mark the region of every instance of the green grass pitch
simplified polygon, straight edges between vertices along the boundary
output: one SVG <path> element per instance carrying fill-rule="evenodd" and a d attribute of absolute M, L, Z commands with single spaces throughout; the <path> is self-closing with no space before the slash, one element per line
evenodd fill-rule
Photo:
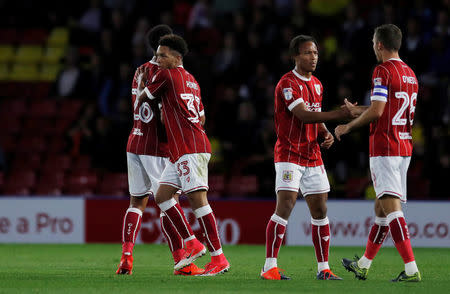
<path fill-rule="evenodd" d="M 266 281 L 259 278 L 260 270 L 264 261 L 265 250 L 263 246 L 225 246 L 224 250 L 231 264 L 229 273 L 215 277 L 182 277 L 173 275 L 171 255 L 166 245 L 136 245 L 134 252 L 134 267 L 132 276 L 119 276 L 115 274 L 121 251 L 120 244 L 58 245 L 26 245 L 2 244 L 0 248 L 1 257 L 0 270 L 0 293 L 180 293 L 206 293 L 210 294 L 227 293 L 394 293 L 449 293 L 450 285 L 449 271 L 450 261 L 450 249 L 415 248 L 416 259 L 423 278 L 422 283 L 394 283 L 388 282 L 403 270 L 403 263 L 395 248 L 382 248 L 370 269 L 368 281 L 361 281 L 354 279 L 353 274 L 346 272 L 340 264 L 341 257 L 352 257 L 354 253 L 363 254 L 363 247 L 332 247 L 330 254 L 330 266 L 335 273 L 344 278 L 344 281 L 315 281 L 316 269 L 313 247 L 282 247 L 278 263 L 292 279 L 291 281 Z M 197 265 L 203 266 L 211 258 L 207 255 L 197 261 Z"/>

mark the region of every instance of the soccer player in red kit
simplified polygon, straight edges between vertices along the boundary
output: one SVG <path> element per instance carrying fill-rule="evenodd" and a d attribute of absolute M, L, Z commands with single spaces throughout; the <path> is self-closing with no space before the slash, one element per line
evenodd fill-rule
<path fill-rule="evenodd" d="M 397 282 L 405 281 L 418 282 L 422 279 L 415 261 L 407 226 L 401 207 L 401 202 L 406 202 L 406 185 L 407 173 L 412 153 L 412 137 L 411 133 L 418 91 L 418 81 L 412 69 L 401 60 L 398 53 L 401 45 L 402 34 L 400 29 L 391 23 L 376 28 L 373 37 L 373 47 L 377 60 L 380 64 L 374 69 L 372 80 L 371 106 L 367 107 L 361 106 L 357 107 L 347 102 L 347 106 L 350 111 L 359 117 L 344 125 L 339 125 L 335 130 L 336 137 L 340 140 L 341 136 L 355 129 L 370 123 L 369 151 L 371 175 L 377 199 L 375 201 L 375 221 L 370 232 L 364 255 L 360 258 L 342 260 L 343 266 L 349 271 L 353 272 L 357 278 L 365 280 L 373 259 L 381 246 L 387 234 L 390 230 L 393 241 L 405 264 L 405 269 L 392 281 Z"/>
<path fill-rule="evenodd" d="M 160 111 L 157 104 L 151 101 L 140 101 L 138 87 L 145 71 L 148 78 L 152 78 L 159 67 L 155 57 L 140 67 L 135 74 L 132 85 L 132 98 L 134 123 L 128 139 L 127 150 L 128 175 L 130 199 L 130 205 L 124 216 L 122 235 L 122 257 L 116 274 L 132 274 L 133 258 L 132 253 L 135 241 L 140 229 L 143 213 L 147 205 L 149 195 L 155 195 L 159 185 L 159 180 L 168 162 L 169 152 L 165 132 L 161 122 Z M 176 264 L 184 256 L 183 241 L 172 224 L 162 212 L 160 216 L 161 229 L 168 241 L 169 246 Z M 171 28 L 166 25 L 157 25 L 148 32 L 148 45 L 155 53 L 160 37 L 173 33 Z M 195 275 L 203 273 L 203 270 L 192 264 L 188 267 L 173 272 L 177 275 Z"/>
<path fill-rule="evenodd" d="M 323 122 L 342 119 L 351 116 L 347 109 L 342 109 L 326 112 L 321 112 L 322 107 L 323 89 L 321 82 L 312 74 L 316 68 L 318 60 L 318 51 L 316 41 L 310 36 L 300 35 L 291 40 L 289 51 L 295 62 L 295 68 L 281 78 L 275 89 L 275 127 L 277 135 L 277 140 L 274 151 L 275 159 L 277 204 L 275 212 L 267 224 L 266 233 L 266 261 L 260 274 L 263 279 L 275 280 L 290 279 L 281 273 L 277 265 L 277 256 L 284 237 L 289 217 L 300 191 L 305 199 L 311 213 L 312 239 L 318 264 L 317 280 L 339 280 L 342 279 L 331 272 L 328 263 L 330 236 L 326 202 L 330 188 L 321 155 L 320 146 L 328 150 L 334 142 L 333 136 L 328 130 Z M 324 140 L 319 147 L 319 138 Z"/>
<path fill-rule="evenodd" d="M 208 163 L 210 158 L 211 148 L 210 143 L 201 123 L 201 99 L 200 88 L 194 77 L 182 67 L 183 57 L 187 52 L 187 45 L 181 37 L 174 35 L 168 35 L 160 39 L 157 55 L 157 60 L 161 68 L 143 89 L 142 99 L 148 98 L 153 101 L 156 97 L 161 98 L 165 126 L 168 139 L 170 158 L 170 163 L 163 173 L 155 199 L 162 211 L 174 225 L 184 241 L 187 253 L 183 259 L 174 266 L 175 270 L 185 267 L 206 252 L 204 245 L 198 241 L 189 226 L 181 208 L 172 196 L 179 188 L 186 194 L 196 217 L 204 234 L 206 243 L 211 256 L 211 262 L 205 265 L 204 276 L 212 276 L 228 271 L 230 266 L 223 253 L 215 218 L 207 199 L 208 181 Z"/>

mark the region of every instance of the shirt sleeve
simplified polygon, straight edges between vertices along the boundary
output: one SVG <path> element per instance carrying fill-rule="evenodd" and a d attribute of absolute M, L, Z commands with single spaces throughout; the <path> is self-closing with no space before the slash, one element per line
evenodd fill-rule
<path fill-rule="evenodd" d="M 371 101 L 378 101 L 387 102 L 388 92 L 388 88 L 389 76 L 387 71 L 384 67 L 377 66 L 374 71 L 372 78 L 372 85 L 371 98 L 370 96 Z"/>
<path fill-rule="evenodd" d="M 152 100 L 160 96 L 164 92 L 166 88 L 168 83 L 168 79 L 167 70 L 158 70 L 153 77 L 151 81 L 150 80 L 146 82 L 147 85 L 144 89 L 144 91 L 148 97 L 148 98 Z"/>
<path fill-rule="evenodd" d="M 293 108 L 299 104 L 304 102 L 303 97 L 303 86 L 296 83 L 294 83 L 288 80 L 283 80 L 280 84 L 280 88 L 282 100 L 284 101 L 288 109 L 292 112 Z"/>

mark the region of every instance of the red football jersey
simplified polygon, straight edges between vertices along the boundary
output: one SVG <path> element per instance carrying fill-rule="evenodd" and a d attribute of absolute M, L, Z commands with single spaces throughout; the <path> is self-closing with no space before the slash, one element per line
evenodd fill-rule
<path fill-rule="evenodd" d="M 297 164 L 303 166 L 318 166 L 323 164 L 320 147 L 317 141 L 319 123 L 314 123 L 306 124 L 294 116 L 292 109 L 300 103 L 304 103 L 309 111 L 321 112 L 323 88 L 321 83 L 316 77 L 312 76 L 308 79 L 300 75 L 294 69 L 284 75 L 280 80 L 275 89 L 275 126 L 277 137 L 277 141 L 275 145 L 274 154 L 275 162 L 288 162 Z"/>
<path fill-rule="evenodd" d="M 171 69 L 160 69 L 149 83 L 145 89 L 147 96 L 153 99 L 156 97 L 161 98 L 163 110 L 163 114 L 168 141 L 169 145 L 170 157 L 171 162 L 176 162 L 179 158 L 185 154 L 200 153 L 211 153 L 211 147 L 208 138 L 200 121 L 200 117 L 204 115 L 203 105 L 201 101 L 200 87 L 194 77 L 181 66 Z"/>
<path fill-rule="evenodd" d="M 418 89 L 418 81 L 412 69 L 399 59 L 391 59 L 375 67 L 372 79 L 373 86 L 372 87 L 371 100 L 386 102 L 385 108 L 381 117 L 370 125 L 370 156 L 412 156 L 412 127 L 417 99 Z"/>
<path fill-rule="evenodd" d="M 140 101 L 137 99 L 138 87 L 138 77 L 136 72 L 132 84 L 132 99 L 134 124 L 128 139 L 127 147 L 127 151 L 135 154 L 156 156 L 163 157 L 168 157 L 169 153 L 165 131 L 160 119 L 160 111 L 153 101 L 144 100 Z M 148 79 L 151 80 L 156 72 L 159 68 L 158 64 L 152 60 L 143 65 L 148 73 Z"/>

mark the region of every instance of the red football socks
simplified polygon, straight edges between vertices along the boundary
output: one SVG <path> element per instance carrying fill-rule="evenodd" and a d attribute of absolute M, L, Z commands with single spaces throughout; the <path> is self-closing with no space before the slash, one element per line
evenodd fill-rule
<path fill-rule="evenodd" d="M 316 257 L 318 262 L 320 263 L 324 262 L 328 262 L 330 236 L 329 221 L 327 217 L 323 219 L 315 219 L 311 218 L 312 235 L 312 239 L 315 250 Z"/>
<path fill-rule="evenodd" d="M 207 205 L 194 210 L 194 214 L 195 214 L 198 221 L 203 232 L 205 237 L 205 242 L 210 253 L 212 257 L 222 254 L 222 249 L 220 240 L 217 228 L 216 220 L 210 205 Z"/>
<path fill-rule="evenodd" d="M 372 227 L 369 235 L 364 255 L 368 260 L 373 260 L 378 252 L 384 241 L 389 231 L 389 226 L 386 218 L 376 217 L 375 222 Z"/>
<path fill-rule="evenodd" d="M 181 207 L 173 197 L 171 199 L 159 204 L 158 205 L 167 217 L 178 233 L 183 239 L 190 239 L 195 236 L 187 220 Z"/>
<path fill-rule="evenodd" d="M 277 258 L 281 245 L 283 241 L 286 228 L 288 221 L 282 218 L 275 214 L 273 214 L 270 219 L 267 225 L 266 230 L 266 258 Z"/>
<path fill-rule="evenodd" d="M 169 220 L 167 216 L 162 212 L 161 211 L 160 218 L 161 229 L 167 241 L 174 260 L 176 264 L 180 259 L 184 252 L 183 247 L 183 241 L 181 237 L 178 233 L 175 228 Z"/>
<path fill-rule="evenodd" d="M 124 217 L 123 227 L 122 234 L 122 253 L 126 255 L 132 255 L 132 251 L 134 246 L 135 241 L 140 229 L 142 217 L 142 211 L 137 208 L 128 208 Z"/>
<path fill-rule="evenodd" d="M 405 264 L 411 262 L 415 260 L 411 245 L 410 240 L 409 234 L 406 222 L 402 211 L 396 211 L 391 213 L 387 216 L 387 220 L 388 220 L 392 238 L 396 247 L 402 258 Z"/>

